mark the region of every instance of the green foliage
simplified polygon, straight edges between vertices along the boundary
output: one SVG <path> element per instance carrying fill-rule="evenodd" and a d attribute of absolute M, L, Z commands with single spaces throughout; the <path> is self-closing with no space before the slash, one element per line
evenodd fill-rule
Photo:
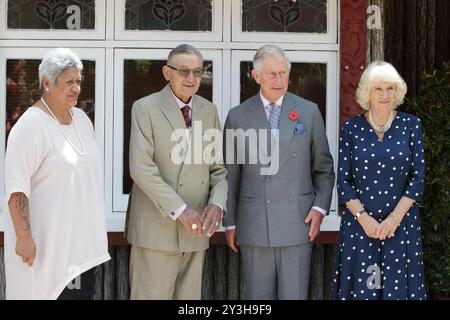
<path fill-rule="evenodd" d="M 433 293 L 450 295 L 450 158 L 450 64 L 447 64 L 430 74 L 424 75 L 421 81 L 419 95 L 406 102 L 406 111 L 417 116 L 421 119 L 423 126 L 426 168 L 425 187 L 424 197 L 421 206 L 422 232 L 424 247 L 424 258 L 427 287 Z"/>

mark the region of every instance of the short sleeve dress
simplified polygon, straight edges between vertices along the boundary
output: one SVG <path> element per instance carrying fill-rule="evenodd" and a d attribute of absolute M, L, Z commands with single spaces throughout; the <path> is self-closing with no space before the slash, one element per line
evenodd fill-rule
<path fill-rule="evenodd" d="M 383 140 L 379 139 L 363 114 L 353 117 L 342 126 L 339 150 L 337 181 L 339 205 L 343 205 L 351 199 L 359 199 L 369 214 L 380 222 L 389 215 L 403 196 L 417 200 L 404 217 L 394 236 L 383 241 L 368 237 L 354 216 L 345 207 L 340 226 L 340 239 L 337 249 L 332 292 L 332 299 L 355 299 L 359 300 L 374 299 L 392 300 L 426 299 L 424 280 L 422 243 L 418 202 L 420 202 L 424 187 L 424 173 L 425 167 L 421 123 L 419 118 L 403 112 L 398 112 L 389 129 L 384 135 Z"/>
<path fill-rule="evenodd" d="M 6 202 L 14 192 L 22 192 L 29 198 L 30 221 L 33 238 L 36 244 L 36 258 L 31 268 L 15 253 L 16 235 L 8 212 L 5 222 L 5 253 L 6 299 L 56 299 L 71 281 L 80 274 L 110 259 L 108 252 L 104 202 L 103 173 L 103 157 L 96 143 L 92 123 L 84 112 L 77 108 L 72 108 L 74 121 L 69 125 L 59 127 L 55 119 L 37 107 L 30 107 L 20 118 L 9 135 L 5 161 L 5 176 Z M 75 122 L 85 151 L 84 156 L 77 153 L 70 143 L 80 151 L 81 147 L 74 128 Z M 65 132 L 70 141 L 65 138 L 61 130 Z"/>

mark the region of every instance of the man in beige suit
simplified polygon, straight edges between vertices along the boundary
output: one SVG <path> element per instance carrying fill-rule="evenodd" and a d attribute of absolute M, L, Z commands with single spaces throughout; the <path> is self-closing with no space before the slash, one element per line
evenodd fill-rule
<path fill-rule="evenodd" d="M 126 232 L 128 240 L 131 244 L 130 271 L 131 299 L 200 299 L 204 253 L 209 244 L 209 238 L 218 228 L 226 202 L 227 194 L 226 170 L 222 161 L 209 161 L 194 162 L 198 157 L 189 155 L 189 150 L 185 152 L 181 162 L 176 160 L 179 155 L 180 145 L 186 146 L 186 141 L 203 147 L 205 131 L 220 130 L 220 126 L 216 107 L 210 102 L 196 94 L 199 88 L 203 71 L 203 58 L 200 52 L 190 45 L 184 44 L 172 50 L 162 71 L 169 84 L 160 91 L 140 99 L 133 104 L 130 145 L 130 173 L 134 182 L 127 212 Z"/>

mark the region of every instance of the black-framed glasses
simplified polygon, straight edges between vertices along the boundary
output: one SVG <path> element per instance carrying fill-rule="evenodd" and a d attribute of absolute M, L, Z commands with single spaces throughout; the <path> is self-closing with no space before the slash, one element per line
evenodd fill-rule
<path fill-rule="evenodd" d="M 176 68 L 170 65 L 166 65 L 170 68 L 176 71 L 180 76 L 185 78 L 188 77 L 191 72 L 195 78 L 201 78 L 203 74 L 203 68 L 187 69 L 182 69 Z"/>

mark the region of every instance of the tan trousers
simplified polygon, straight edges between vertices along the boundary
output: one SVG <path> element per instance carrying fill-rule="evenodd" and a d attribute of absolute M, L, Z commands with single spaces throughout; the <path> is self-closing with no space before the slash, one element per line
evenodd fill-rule
<path fill-rule="evenodd" d="M 132 246 L 130 256 L 130 299 L 135 300 L 199 300 L 201 297 L 202 274 L 205 251 L 187 252 L 183 253 L 159 251 L 135 246 Z"/>

